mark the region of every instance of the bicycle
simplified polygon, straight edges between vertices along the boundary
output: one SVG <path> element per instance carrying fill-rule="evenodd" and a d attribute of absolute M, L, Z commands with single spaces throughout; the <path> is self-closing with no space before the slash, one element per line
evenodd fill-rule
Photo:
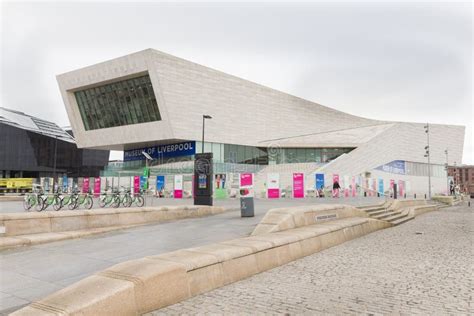
<path fill-rule="evenodd" d="M 129 190 L 127 193 L 127 194 L 129 197 L 129 201 L 127 207 L 130 207 L 134 202 L 138 207 L 142 207 L 144 205 L 145 201 L 143 195 L 143 190 L 141 190 L 137 193 L 135 193 L 132 197 Z"/>
<path fill-rule="evenodd" d="M 46 209 L 51 205 L 53 205 L 53 210 L 58 211 L 61 207 L 61 201 L 59 197 L 59 193 L 57 192 L 50 195 L 42 195 L 37 198 L 39 202 L 36 207 L 37 211 L 38 211 L 42 211 Z M 39 209 L 40 205 L 41 206 L 40 210 Z"/>
<path fill-rule="evenodd" d="M 42 189 L 40 188 L 38 188 L 35 190 L 36 192 L 26 194 L 24 198 L 23 205 L 24 209 L 27 211 L 31 210 L 30 209 L 38 204 L 38 200 L 39 196 L 43 194 Z"/>
<path fill-rule="evenodd" d="M 67 206 L 71 210 L 73 210 L 75 206 L 75 203 L 73 203 L 75 200 L 78 193 L 77 191 L 73 191 L 72 193 L 64 196 L 62 195 L 60 196 L 61 200 L 61 208 Z"/>
<path fill-rule="evenodd" d="M 72 197 L 73 199 L 71 202 L 73 205 L 72 209 L 70 208 L 72 210 L 78 208 L 82 205 L 84 205 L 85 208 L 90 209 L 93 207 L 93 200 L 90 194 L 90 191 L 84 194 L 76 194 Z"/>
<path fill-rule="evenodd" d="M 118 191 L 114 190 L 111 195 L 106 192 L 101 193 L 99 200 L 99 205 L 102 209 L 103 208 L 110 205 L 118 199 L 120 199 Z M 118 204 L 121 202 L 117 201 Z"/>
<path fill-rule="evenodd" d="M 112 207 L 117 208 L 122 204 L 124 207 L 128 207 L 131 203 L 131 201 L 130 190 L 126 189 L 123 187 L 121 188 L 124 190 L 124 194 L 123 195 L 117 194 L 117 195 L 112 204 Z"/>

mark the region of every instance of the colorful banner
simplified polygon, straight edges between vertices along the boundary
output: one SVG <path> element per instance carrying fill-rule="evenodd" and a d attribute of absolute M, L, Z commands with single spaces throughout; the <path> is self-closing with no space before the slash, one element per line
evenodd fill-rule
<path fill-rule="evenodd" d="M 378 179 L 374 178 L 372 180 L 372 192 L 373 196 L 377 196 L 377 180 Z"/>
<path fill-rule="evenodd" d="M 339 192 L 341 188 L 340 184 L 339 175 L 337 174 L 333 174 L 333 186 L 332 191 L 333 197 L 339 197 Z"/>
<path fill-rule="evenodd" d="M 399 180 L 398 183 L 398 188 L 399 196 L 400 198 L 404 197 L 405 191 L 404 186 L 404 182 L 403 180 Z"/>
<path fill-rule="evenodd" d="M 350 180 L 349 176 L 344 176 L 344 195 L 345 197 L 349 197 Z"/>
<path fill-rule="evenodd" d="M 383 195 L 384 193 L 384 180 L 381 178 L 379 178 L 378 181 L 378 191 L 380 195 Z"/>
<path fill-rule="evenodd" d="M 133 193 L 138 193 L 140 188 L 140 176 L 134 176 L 133 179 Z"/>
<path fill-rule="evenodd" d="M 318 190 L 324 190 L 324 174 L 316 173 L 315 176 L 315 188 Z"/>
<path fill-rule="evenodd" d="M 146 176 L 140 176 L 140 189 L 145 190 L 143 189 L 147 189 L 147 183 L 148 177 Z"/>
<path fill-rule="evenodd" d="M 96 197 L 100 196 L 100 191 L 101 181 L 100 177 L 95 177 L 94 180 L 94 197 Z"/>
<path fill-rule="evenodd" d="M 352 197 L 356 197 L 357 190 L 356 187 L 356 178 L 354 175 L 352 178 L 351 185 Z"/>
<path fill-rule="evenodd" d="M 293 173 L 293 198 L 304 198 L 304 174 L 302 173 Z"/>
<path fill-rule="evenodd" d="M 83 183 L 82 192 L 85 193 L 89 192 L 90 186 L 89 187 L 90 181 L 89 177 L 86 177 L 83 179 Z"/>
<path fill-rule="evenodd" d="M 156 178 L 156 192 L 159 192 L 164 193 L 165 183 L 165 176 L 161 175 L 158 175 Z"/>
<path fill-rule="evenodd" d="M 67 191 L 68 192 L 72 192 L 74 187 L 74 178 L 68 178 Z"/>
<path fill-rule="evenodd" d="M 62 190 L 63 192 L 67 192 L 68 190 L 68 179 L 67 175 L 64 175 L 63 177 L 62 186 Z"/>
<path fill-rule="evenodd" d="M 251 173 L 241 173 L 240 176 L 240 187 L 249 187 L 253 186 L 253 174 Z"/>
<path fill-rule="evenodd" d="M 183 175 L 175 175 L 174 180 L 174 197 L 175 199 L 179 199 L 183 198 Z"/>
<path fill-rule="evenodd" d="M 276 199 L 280 197 L 280 175 L 277 173 L 268 173 L 267 176 L 267 197 L 270 199 Z"/>

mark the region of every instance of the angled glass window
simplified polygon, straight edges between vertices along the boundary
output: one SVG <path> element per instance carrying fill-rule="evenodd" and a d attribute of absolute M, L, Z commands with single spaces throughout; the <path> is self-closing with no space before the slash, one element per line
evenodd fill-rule
<path fill-rule="evenodd" d="M 85 130 L 90 130 L 143 123 L 161 120 L 158 106 L 151 81 L 149 75 L 145 75 L 140 77 L 116 82 L 92 88 L 85 89 L 74 92 L 84 126 Z"/>

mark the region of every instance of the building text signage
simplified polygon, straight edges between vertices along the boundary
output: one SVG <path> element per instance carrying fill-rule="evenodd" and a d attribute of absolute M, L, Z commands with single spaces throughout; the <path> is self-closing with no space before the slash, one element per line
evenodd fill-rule
<path fill-rule="evenodd" d="M 405 161 L 401 160 L 395 160 L 383 165 L 376 168 L 378 170 L 379 170 L 390 173 L 397 174 L 406 174 L 406 172 Z"/>
<path fill-rule="evenodd" d="M 160 145 L 156 146 L 143 148 L 139 149 L 128 150 L 124 151 L 124 161 L 144 160 L 145 156 L 141 152 L 145 152 L 153 158 L 156 159 L 177 157 L 195 155 L 195 141 L 189 141 L 187 142 L 178 143 L 172 144 Z"/>

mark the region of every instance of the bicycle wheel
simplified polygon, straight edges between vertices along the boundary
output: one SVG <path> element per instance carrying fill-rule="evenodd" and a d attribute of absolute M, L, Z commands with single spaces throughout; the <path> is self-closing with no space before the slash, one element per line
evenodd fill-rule
<path fill-rule="evenodd" d="M 53 208 L 55 211 L 59 211 L 61 209 L 62 205 L 62 200 L 60 198 L 56 197 L 55 196 L 53 203 Z"/>
<path fill-rule="evenodd" d="M 44 208 L 45 201 L 42 197 L 38 196 L 37 201 L 37 203 L 35 207 L 36 209 L 36 211 L 41 212 Z"/>
<path fill-rule="evenodd" d="M 92 197 L 88 196 L 85 199 L 84 204 L 85 208 L 90 209 L 93 207 L 93 201 Z"/>
<path fill-rule="evenodd" d="M 124 203 L 123 203 L 125 207 L 130 207 L 132 203 L 133 200 L 131 196 L 126 196 L 124 199 Z"/>
<path fill-rule="evenodd" d="M 114 196 L 114 199 L 112 203 L 112 207 L 117 208 L 120 206 L 120 196 L 116 196 L 115 198 Z"/>
<path fill-rule="evenodd" d="M 99 205 L 102 209 L 103 208 L 107 205 L 107 198 L 105 195 L 104 197 L 100 197 L 99 200 Z"/>
<path fill-rule="evenodd" d="M 68 202 L 68 209 L 70 210 L 74 210 L 75 206 L 75 204 L 77 200 L 76 198 L 72 196 L 72 198 L 71 196 Z"/>
<path fill-rule="evenodd" d="M 139 208 L 140 207 L 144 206 L 144 198 L 142 196 L 138 196 L 136 199 L 136 204 Z"/>
<path fill-rule="evenodd" d="M 29 197 L 27 198 L 23 201 L 23 206 L 26 211 L 30 210 L 33 205 L 32 200 L 33 199 Z"/>

